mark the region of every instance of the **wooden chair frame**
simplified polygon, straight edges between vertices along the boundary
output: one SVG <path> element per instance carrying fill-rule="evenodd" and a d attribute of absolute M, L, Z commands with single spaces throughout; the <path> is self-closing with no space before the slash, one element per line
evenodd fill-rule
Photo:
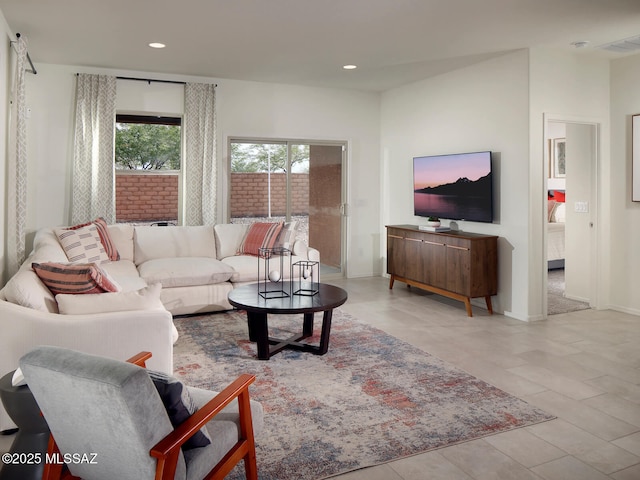
<path fill-rule="evenodd" d="M 194 414 L 165 437 L 150 450 L 150 455 L 157 459 L 155 480 L 173 480 L 175 475 L 181 447 L 187 440 L 227 406 L 232 401 L 237 398 L 238 402 L 240 419 L 240 439 L 213 469 L 205 476 L 205 480 L 222 480 L 242 459 L 244 462 L 247 480 L 258 480 L 254 436 L 248 387 L 255 381 L 255 375 L 242 374 L 234 381 L 206 404 L 197 410 Z M 62 464 L 45 464 L 42 480 L 64 480 L 79 479 L 71 474 Z M 146 368 L 146 361 L 153 355 L 149 352 L 142 352 L 127 360 L 127 362 Z M 49 458 L 57 458 L 52 455 L 60 452 L 52 434 L 49 439 L 48 450 Z"/>

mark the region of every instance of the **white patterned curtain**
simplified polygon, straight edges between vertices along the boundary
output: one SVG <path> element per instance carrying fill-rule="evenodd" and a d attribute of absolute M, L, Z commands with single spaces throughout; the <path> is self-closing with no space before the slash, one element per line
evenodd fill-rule
<path fill-rule="evenodd" d="M 25 259 L 25 233 L 27 209 L 27 154 L 26 131 L 26 112 L 25 79 L 27 63 L 27 40 L 25 36 L 20 36 L 16 43 L 17 56 L 14 87 L 12 94 L 11 105 L 10 148 L 8 157 L 7 202 L 8 221 L 7 230 L 7 267 L 9 275 L 13 275 Z"/>
<path fill-rule="evenodd" d="M 186 83 L 185 88 L 184 136 L 185 141 L 184 176 L 184 225 L 212 225 L 216 223 L 216 184 L 217 178 L 216 143 L 215 84 L 206 84 Z"/>
<path fill-rule="evenodd" d="M 76 90 L 76 116 L 72 184 L 72 224 L 83 223 L 101 216 L 110 224 L 115 222 L 115 178 L 114 155 L 115 118 L 116 110 L 116 77 L 104 75 L 78 74 Z"/>

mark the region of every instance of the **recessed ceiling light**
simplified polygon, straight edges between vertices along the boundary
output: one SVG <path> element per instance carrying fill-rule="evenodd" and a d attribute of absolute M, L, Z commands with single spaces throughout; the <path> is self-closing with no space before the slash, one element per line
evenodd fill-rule
<path fill-rule="evenodd" d="M 153 43 L 149 43 L 149 45 L 150 47 L 158 49 L 165 48 L 166 46 L 165 44 L 156 42 L 151 42 Z"/>
<path fill-rule="evenodd" d="M 343 69 L 348 70 L 352 70 L 357 68 L 357 66 L 356 65 L 348 64 L 343 66 Z"/>
<path fill-rule="evenodd" d="M 572 46 L 577 49 L 584 48 L 589 44 L 589 41 L 583 40 L 579 40 L 581 41 L 576 41 L 571 43 Z"/>

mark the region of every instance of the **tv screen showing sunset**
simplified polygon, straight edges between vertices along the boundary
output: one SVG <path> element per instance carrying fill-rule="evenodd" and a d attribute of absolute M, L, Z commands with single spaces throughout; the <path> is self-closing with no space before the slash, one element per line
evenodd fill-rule
<path fill-rule="evenodd" d="M 447 155 L 414 157 L 414 213 L 418 216 L 435 216 L 446 219 L 488 222 L 493 221 L 492 208 L 492 194 L 491 151 Z"/>

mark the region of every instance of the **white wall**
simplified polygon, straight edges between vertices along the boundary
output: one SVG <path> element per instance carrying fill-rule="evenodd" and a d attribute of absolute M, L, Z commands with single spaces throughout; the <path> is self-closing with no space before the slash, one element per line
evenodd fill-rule
<path fill-rule="evenodd" d="M 348 142 L 348 168 L 349 214 L 347 230 L 348 237 L 346 270 L 349 277 L 380 275 L 378 256 L 380 247 L 379 213 L 380 209 L 380 146 L 379 139 L 380 95 L 349 90 L 313 88 L 286 85 L 226 80 L 218 82 L 219 99 L 218 125 L 222 138 L 245 136 L 264 138 L 279 138 L 317 140 L 336 140 Z"/>
<path fill-rule="evenodd" d="M 529 289 L 530 319 L 540 319 L 546 317 L 546 249 L 545 238 L 547 205 L 546 198 L 547 177 L 544 169 L 546 145 L 544 127 L 545 119 L 572 122 L 597 123 L 599 127 L 599 158 L 597 188 L 599 195 L 597 209 L 593 215 L 599 220 L 596 224 L 596 245 L 592 252 L 592 259 L 596 266 L 594 272 L 584 274 L 594 276 L 597 283 L 592 301 L 598 308 L 604 308 L 608 303 L 609 275 L 609 218 L 602 213 L 608 210 L 608 198 L 611 187 L 609 181 L 610 148 L 609 135 L 609 61 L 605 59 L 544 49 L 533 49 L 530 53 L 530 185 L 530 246 L 528 271 L 531 284 Z"/>
<path fill-rule="evenodd" d="M 218 156 L 219 160 L 219 206 L 226 204 L 227 136 L 329 140 L 346 140 L 349 146 L 348 159 L 350 217 L 348 221 L 347 275 L 354 277 L 379 274 L 378 265 L 370 260 L 379 253 L 379 95 L 348 90 L 327 89 L 148 73 L 97 69 L 62 65 L 38 64 L 38 75 L 29 77 L 27 85 L 28 104 L 32 111 L 28 126 L 28 152 L 30 164 L 28 229 L 31 233 L 43 226 L 68 224 L 72 158 L 75 73 L 104 73 L 122 76 L 217 83 Z M 118 81 L 118 109 L 129 112 L 182 113 L 181 87 L 168 84 Z M 223 221 L 227 212 L 221 210 L 219 218 Z"/>
<path fill-rule="evenodd" d="M 611 278 L 610 306 L 614 309 L 640 315 L 640 221 L 640 202 L 631 202 L 631 180 L 632 176 L 631 159 L 631 115 L 640 113 L 640 54 L 612 61 L 611 67 L 611 173 L 610 210 L 605 213 L 610 216 L 611 238 L 611 251 L 610 264 L 612 273 Z"/>
<path fill-rule="evenodd" d="M 427 219 L 413 216 L 412 174 L 412 158 L 416 156 L 490 150 L 494 152 L 494 224 L 458 222 L 461 230 L 499 236 L 499 293 L 494 302 L 494 309 L 519 319 L 528 319 L 528 223 L 529 111 L 528 51 L 519 51 L 463 69 L 385 92 L 382 97 L 381 130 L 383 190 L 382 224 L 421 224 Z M 380 255 L 386 257 L 385 244 Z"/>

